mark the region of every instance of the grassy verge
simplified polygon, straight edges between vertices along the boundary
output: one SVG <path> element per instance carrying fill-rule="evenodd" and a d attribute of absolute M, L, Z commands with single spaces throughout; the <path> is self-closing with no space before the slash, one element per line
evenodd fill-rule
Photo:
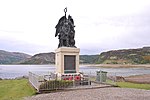
<path fill-rule="evenodd" d="M 116 85 L 122 88 L 130 88 L 143 89 L 150 90 L 150 84 L 140 84 L 136 83 L 124 82 L 119 82 L 115 83 L 118 84 Z"/>
<path fill-rule="evenodd" d="M 34 95 L 36 92 L 29 84 L 27 79 L 22 79 L 18 80 L 0 80 L 0 100 L 21 100 L 23 97 L 28 96 Z"/>

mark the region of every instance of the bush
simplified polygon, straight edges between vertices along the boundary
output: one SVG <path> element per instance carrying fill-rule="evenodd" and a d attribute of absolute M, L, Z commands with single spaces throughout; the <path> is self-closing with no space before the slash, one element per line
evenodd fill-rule
<path fill-rule="evenodd" d="M 49 90 L 56 90 L 66 88 L 72 86 L 73 86 L 73 81 L 67 80 L 49 80 L 51 81 L 47 81 L 40 85 L 39 89 L 40 91 Z"/>

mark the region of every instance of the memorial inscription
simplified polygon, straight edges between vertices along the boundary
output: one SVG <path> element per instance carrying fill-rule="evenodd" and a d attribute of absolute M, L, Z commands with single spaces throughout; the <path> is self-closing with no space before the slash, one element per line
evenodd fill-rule
<path fill-rule="evenodd" d="M 75 68 L 76 65 L 76 61 L 75 63 L 76 59 L 76 56 L 74 55 L 64 55 L 64 72 L 67 73 L 76 73 L 76 66 Z"/>

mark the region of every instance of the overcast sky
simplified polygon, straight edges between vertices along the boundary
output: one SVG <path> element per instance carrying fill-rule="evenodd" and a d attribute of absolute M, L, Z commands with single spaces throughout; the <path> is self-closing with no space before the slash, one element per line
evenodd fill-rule
<path fill-rule="evenodd" d="M 59 18 L 64 15 L 64 8 L 66 7 L 68 8 L 67 15 L 71 15 L 73 17 L 75 24 L 75 32 L 76 30 L 75 36 L 76 46 L 81 49 L 81 54 L 98 54 L 104 51 L 112 50 L 133 48 L 137 48 L 150 45 L 150 0 L 0 0 L 0 49 L 2 50 L 22 52 L 27 53 L 33 55 L 37 53 L 49 52 L 53 52 L 57 49 L 58 45 L 58 38 L 54 37 L 55 33 L 55 27 L 58 22 Z"/>

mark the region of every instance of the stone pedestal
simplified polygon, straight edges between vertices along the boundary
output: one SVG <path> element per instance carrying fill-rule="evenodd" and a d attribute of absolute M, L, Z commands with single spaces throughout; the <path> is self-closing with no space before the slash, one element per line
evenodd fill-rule
<path fill-rule="evenodd" d="M 67 74 L 72 74 L 79 73 L 79 54 L 80 50 L 79 48 L 67 47 L 61 47 L 57 49 L 56 48 L 55 54 L 56 52 L 55 56 L 56 72 L 58 75 Z"/>

